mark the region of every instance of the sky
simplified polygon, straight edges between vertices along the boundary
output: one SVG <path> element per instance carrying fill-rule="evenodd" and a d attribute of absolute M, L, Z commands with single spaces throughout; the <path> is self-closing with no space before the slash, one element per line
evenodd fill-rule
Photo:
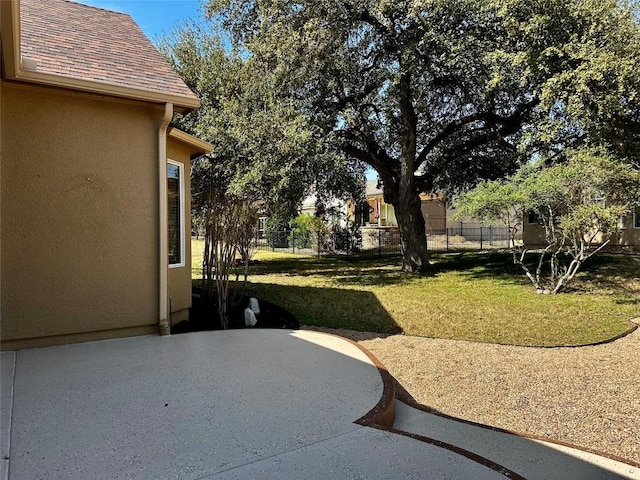
<path fill-rule="evenodd" d="M 163 33 L 169 33 L 175 27 L 180 25 L 189 18 L 197 19 L 199 16 L 200 0 L 73 0 L 79 3 L 129 14 L 140 27 L 149 39 L 154 41 Z"/>

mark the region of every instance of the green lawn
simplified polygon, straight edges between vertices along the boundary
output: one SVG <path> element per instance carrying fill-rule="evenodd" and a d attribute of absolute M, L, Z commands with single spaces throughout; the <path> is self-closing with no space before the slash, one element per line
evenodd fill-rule
<path fill-rule="evenodd" d="M 353 260 L 306 257 L 258 251 L 250 271 L 249 293 L 284 306 L 304 324 L 386 333 L 394 333 L 518 345 L 574 345 L 604 341 L 629 330 L 628 320 L 640 315 L 640 256 L 604 256 L 593 259 L 571 292 L 554 296 L 538 295 L 513 266 L 509 255 L 501 253 L 434 254 L 432 260 L 436 267 L 434 274 L 424 278 L 399 272 L 399 258 Z M 200 264 L 197 255 L 198 245 L 194 245 L 194 266 Z"/>

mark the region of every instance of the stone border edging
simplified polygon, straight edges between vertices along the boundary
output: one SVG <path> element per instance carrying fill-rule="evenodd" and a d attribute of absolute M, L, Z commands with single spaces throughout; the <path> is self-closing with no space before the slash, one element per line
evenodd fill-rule
<path fill-rule="evenodd" d="M 318 332 L 331 336 L 336 337 L 353 345 L 365 354 L 375 366 L 381 376 L 383 384 L 383 392 L 379 401 L 371 410 L 354 422 L 356 424 L 403 436 L 439 447 L 456 453 L 514 480 L 526 480 L 526 478 L 511 470 L 490 460 L 462 448 L 441 441 L 416 434 L 402 431 L 394 428 L 396 391 L 395 385 L 397 381 L 377 358 L 367 349 L 353 340 L 326 332 Z"/>
<path fill-rule="evenodd" d="M 381 398 L 375 406 L 368 412 L 352 423 L 365 426 L 379 425 L 385 427 L 392 427 L 395 420 L 395 379 L 378 359 L 367 349 L 353 340 L 331 333 L 316 331 L 318 333 L 338 338 L 358 348 L 361 352 L 365 354 L 377 369 L 381 377 L 383 384 L 383 390 Z"/>

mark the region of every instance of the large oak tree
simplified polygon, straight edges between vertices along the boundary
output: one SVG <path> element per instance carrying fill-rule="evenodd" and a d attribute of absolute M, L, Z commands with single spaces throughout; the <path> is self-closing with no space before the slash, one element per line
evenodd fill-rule
<path fill-rule="evenodd" d="M 502 177 L 540 153 L 563 149 L 593 139 L 611 144 L 622 156 L 637 153 L 639 116 L 638 99 L 638 22 L 631 6 L 615 0 L 207 0 L 208 16 L 228 30 L 235 45 L 272 77 L 275 94 L 290 98 L 344 153 L 375 168 L 382 183 L 385 201 L 394 205 L 401 235 L 404 270 L 415 272 L 428 270 L 425 228 L 418 195 L 422 192 L 457 193 L 482 180 Z"/>

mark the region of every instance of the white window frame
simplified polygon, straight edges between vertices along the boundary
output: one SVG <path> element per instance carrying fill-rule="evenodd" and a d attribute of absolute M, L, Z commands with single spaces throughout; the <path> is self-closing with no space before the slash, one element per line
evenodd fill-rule
<path fill-rule="evenodd" d="M 262 216 L 258 218 L 258 229 L 257 227 L 258 233 L 258 238 L 265 238 L 265 234 L 266 228 L 265 230 L 267 218 L 266 216 Z"/>
<path fill-rule="evenodd" d="M 180 231 L 180 263 L 169 263 L 169 268 L 178 268 L 186 266 L 186 239 L 185 234 L 186 230 L 185 205 L 185 189 L 184 166 L 182 163 L 167 159 L 167 166 L 172 165 L 178 167 L 179 175 L 179 187 Z"/>

